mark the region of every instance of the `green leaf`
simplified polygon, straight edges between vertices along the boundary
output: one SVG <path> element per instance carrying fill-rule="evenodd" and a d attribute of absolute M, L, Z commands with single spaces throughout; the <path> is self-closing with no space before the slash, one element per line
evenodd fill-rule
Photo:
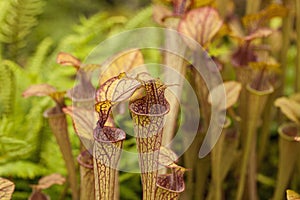
<path fill-rule="evenodd" d="M 37 25 L 38 21 L 37 16 L 41 14 L 43 10 L 44 1 L 36 0 L 28 0 L 16 1 L 10 0 L 8 6 L 6 6 L 6 10 L 1 10 L 1 12 L 5 13 L 5 19 L 1 25 L 0 36 L 0 41 L 8 44 L 9 48 L 9 57 L 16 57 L 20 49 L 26 46 L 27 42 L 28 41 L 24 39 L 30 34 L 33 27 Z"/>

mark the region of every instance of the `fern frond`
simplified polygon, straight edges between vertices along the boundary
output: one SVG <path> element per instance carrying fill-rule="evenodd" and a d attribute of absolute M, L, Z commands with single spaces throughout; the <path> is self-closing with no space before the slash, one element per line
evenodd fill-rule
<path fill-rule="evenodd" d="M 14 110 L 14 106 L 16 94 L 16 80 L 18 77 L 22 77 L 22 85 L 24 82 L 24 77 L 26 77 L 26 72 L 19 65 L 12 61 L 8 60 L 3 60 L 0 64 L 0 116 L 12 114 Z"/>
<path fill-rule="evenodd" d="M 3 117 L 0 121 L 0 163 L 4 163 L 11 160 L 14 160 L 21 157 L 23 158 L 27 157 L 32 149 L 32 148 L 23 138 L 19 140 L 16 136 L 14 128 L 15 128 L 15 124 L 12 119 L 12 117 Z"/>
<path fill-rule="evenodd" d="M 4 11 L 8 10 L 9 5 L 9 1 L 5 1 L 3 0 L 1 1 L 0 2 L 0 6 L 3 12 L 0 12 L 0 23 L 3 23 L 4 20 L 6 16 L 5 14 L 7 13 Z"/>
<path fill-rule="evenodd" d="M 3 65 L 7 66 L 9 70 L 10 70 L 16 75 L 23 75 L 24 77 L 24 73 L 26 73 L 21 66 L 14 62 L 15 61 L 7 60 L 3 60 L 2 63 Z"/>
<path fill-rule="evenodd" d="M 108 33 L 115 27 L 123 24 L 127 22 L 127 18 L 123 16 L 114 16 L 110 17 L 107 13 L 98 13 L 89 18 L 81 17 L 80 19 L 80 23 L 74 27 L 74 34 L 70 35 L 63 39 L 61 43 L 58 48 L 59 51 L 65 51 L 70 52 L 80 58 L 84 58 L 95 46 L 93 43 L 94 40 L 97 44 L 98 43 L 107 37 Z"/>
<path fill-rule="evenodd" d="M 132 29 L 137 28 L 142 24 L 148 21 L 150 20 L 148 19 L 152 19 L 153 10 L 152 6 L 150 6 L 145 8 L 144 8 L 141 10 L 127 22 L 124 28 L 124 29 L 129 30 L 127 29 Z"/>
<path fill-rule="evenodd" d="M 15 76 L 13 72 L 9 67 L 7 64 L 2 62 L 1 64 L 0 62 L 0 116 L 7 115 L 9 115 L 13 113 L 13 109 L 15 93 L 14 92 L 16 88 L 15 80 Z"/>
<path fill-rule="evenodd" d="M 28 157 L 29 154 L 32 150 L 32 146 L 31 146 L 26 142 L 22 140 L 10 137 L 2 136 L 0 137 L 1 147 L 0 163 L 6 163 L 6 162 L 15 160 L 21 157 L 24 159 L 24 158 Z"/>
<path fill-rule="evenodd" d="M 36 51 L 34 54 L 29 60 L 25 67 L 28 73 L 33 76 L 32 79 L 33 77 L 32 83 L 37 83 L 38 81 L 37 82 L 38 77 L 41 77 L 41 75 L 44 75 L 40 73 L 44 70 L 42 70 L 45 63 L 44 63 L 47 58 L 48 55 L 51 47 L 53 43 L 53 40 L 50 38 L 45 38 L 38 46 Z"/>
<path fill-rule="evenodd" d="M 79 34 L 86 34 L 87 32 L 88 31 L 95 28 L 95 26 L 98 26 L 103 22 L 109 17 L 108 13 L 99 13 L 94 15 L 89 18 L 87 18 L 84 16 L 80 16 L 80 20 L 79 18 L 80 23 L 74 26 L 74 31 Z"/>
<path fill-rule="evenodd" d="M 56 172 L 64 175 L 67 173 L 64 161 L 62 157 L 62 155 L 56 142 L 53 135 L 49 129 L 49 134 L 47 138 L 45 138 L 45 141 L 43 146 L 43 151 L 40 152 L 40 156 L 41 158 L 40 163 L 46 167 L 48 169 L 53 172 Z"/>
<path fill-rule="evenodd" d="M 20 160 L 18 161 L 14 160 L 13 162 L 9 162 L 2 165 L 0 165 L 0 176 L 9 177 L 15 177 L 27 179 L 27 178 L 31 178 L 31 179 L 35 177 L 44 175 L 47 171 L 44 167 L 38 164 L 27 161 Z"/>
<path fill-rule="evenodd" d="M 42 13 L 43 1 L 37 0 L 19 0 L 17 1 L 13 0 L 9 0 L 9 4 L 7 7 L 7 9 L 2 11 L 5 17 L 1 24 L 2 24 L 1 28 L 0 41 L 8 44 L 7 49 L 8 47 L 9 53 L 11 58 L 16 58 L 18 51 L 26 45 L 25 37 L 30 33 L 32 28 L 37 24 L 37 16 Z"/>

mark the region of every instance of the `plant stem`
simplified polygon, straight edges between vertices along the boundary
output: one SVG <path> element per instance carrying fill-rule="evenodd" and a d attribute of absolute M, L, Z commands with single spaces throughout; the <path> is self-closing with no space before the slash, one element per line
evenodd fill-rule
<path fill-rule="evenodd" d="M 246 85 L 250 82 L 251 78 L 251 69 L 248 67 L 237 67 L 235 68 L 237 80 L 242 83 L 242 89 L 240 93 L 238 112 L 238 113 L 241 118 L 241 120 L 239 124 L 239 129 L 242 136 L 240 139 L 242 150 L 244 145 L 246 139 L 244 138 L 246 130 L 247 118 L 247 113 L 248 103 Z"/>
<path fill-rule="evenodd" d="M 199 150 L 199 145 L 200 147 L 202 140 L 203 142 L 204 135 L 202 134 L 197 133 L 197 134 L 194 140 L 185 153 L 183 159 L 184 157 L 184 164 L 187 169 L 196 169 L 196 162 L 193 155 L 197 155 Z M 196 170 L 192 170 L 188 172 L 186 178 L 186 188 L 182 196 L 182 199 L 187 200 L 194 199 L 195 185 Z M 204 189 L 200 188 L 196 191 L 202 190 Z"/>
<path fill-rule="evenodd" d="M 266 150 L 269 144 L 270 126 L 271 126 L 272 118 L 274 114 L 273 105 L 274 99 L 276 98 L 277 92 L 275 92 L 271 94 L 270 97 L 267 102 L 265 108 L 263 115 L 263 125 L 261 129 L 261 133 L 259 138 L 258 157 L 258 168 L 265 156 Z"/>
<path fill-rule="evenodd" d="M 196 173 L 196 178 L 194 190 L 194 199 L 197 200 L 203 200 L 205 196 L 206 188 L 208 191 L 207 184 L 208 178 L 210 170 L 211 164 L 211 157 L 209 156 L 204 157 L 206 158 L 198 159 L 196 163 L 196 169 L 195 167 Z M 199 148 L 198 151 L 199 153 Z"/>
<path fill-rule="evenodd" d="M 257 200 L 258 199 L 257 192 L 256 180 L 257 174 L 257 163 L 256 148 L 257 138 L 257 134 L 254 133 L 253 136 L 253 140 L 252 140 L 250 156 L 249 161 L 250 161 L 248 171 L 248 183 L 249 199 L 253 200 Z"/>
<path fill-rule="evenodd" d="M 222 163 L 222 153 L 225 137 L 225 130 L 223 130 L 223 131 L 212 151 L 212 176 L 213 188 L 210 193 L 212 193 L 214 197 L 213 199 L 216 200 L 221 200 L 222 198 L 222 182 L 221 169 L 223 168 Z"/>
<path fill-rule="evenodd" d="M 227 148 L 225 141 L 226 137 L 227 128 L 228 128 L 230 124 L 230 120 L 228 118 L 226 122 L 227 123 L 225 123 L 221 134 L 218 140 L 211 153 L 212 179 L 212 184 L 210 188 L 209 194 L 207 199 L 210 200 L 221 200 L 222 198 L 223 188 L 222 190 L 223 185 L 223 181 L 225 177 L 227 172 L 223 172 L 230 168 L 225 165 L 230 165 L 233 163 L 226 159 L 227 154 L 226 156 L 227 151 L 230 147 Z M 234 155 L 232 154 L 229 156 L 233 157 Z M 231 144 L 231 146 L 236 146 L 232 144 Z"/>
<path fill-rule="evenodd" d="M 184 155 L 184 161 L 186 168 L 193 169 L 187 175 L 187 180 L 186 189 L 183 195 L 184 199 L 204 199 L 205 185 L 209 174 L 210 164 L 210 156 L 207 156 L 201 160 L 197 158 L 195 160 L 195 155 L 197 155 L 204 138 L 209 122 L 210 117 L 209 116 L 209 111 L 210 107 L 207 101 L 207 94 L 208 94 L 206 86 L 202 78 L 192 68 L 189 72 L 188 77 L 196 93 L 200 106 L 201 116 L 203 116 L 203 120 L 201 122 L 200 126 L 194 139 L 192 143 Z"/>
<path fill-rule="evenodd" d="M 75 163 L 73 158 L 71 145 L 68 133 L 67 126 L 66 115 L 55 107 L 45 111 L 44 116 L 48 119 L 50 127 L 55 137 L 60 149 L 62 153 L 63 158 L 65 162 L 68 173 L 68 177 L 72 193 L 72 199 L 75 200 L 79 200 L 78 188 L 78 184 L 76 174 L 76 170 Z"/>
<path fill-rule="evenodd" d="M 282 45 L 280 54 L 279 61 L 281 65 L 281 72 L 282 70 L 281 76 L 281 80 L 282 84 L 278 92 L 279 92 L 279 95 L 282 95 L 284 92 L 286 75 L 287 63 L 287 55 L 290 45 L 290 35 L 292 30 L 293 18 L 293 14 L 292 9 L 293 7 L 292 2 L 293 0 L 283 0 L 283 5 L 289 9 L 288 15 L 284 18 L 283 17 L 282 34 Z"/>
<path fill-rule="evenodd" d="M 300 92 L 300 2 L 299 0 L 295 0 L 296 6 L 296 24 L 297 42 L 297 55 L 296 60 L 297 58 L 296 65 L 296 79 L 295 84 L 296 82 L 295 90 L 296 92 Z"/>
<path fill-rule="evenodd" d="M 164 68 L 165 82 L 170 83 L 178 84 L 177 88 L 171 92 L 168 89 L 166 92 L 166 98 L 168 99 L 170 106 L 170 112 L 166 116 L 166 124 L 168 124 L 163 131 L 163 140 L 162 138 L 163 145 L 168 145 L 171 141 L 175 133 L 177 125 L 177 119 L 179 107 L 179 103 L 176 97 L 180 97 L 182 92 L 182 82 L 181 77 L 176 74 L 184 76 L 186 72 L 186 64 L 182 58 L 169 52 L 165 52 L 164 57 L 164 64 L 169 67 Z M 180 43 L 184 41 L 178 42 L 177 34 L 175 38 L 173 32 L 166 31 L 166 39 L 165 43 L 166 49 L 177 49 L 184 45 Z M 176 73 L 175 75 L 174 70 Z"/>
<path fill-rule="evenodd" d="M 194 140 L 192 145 L 196 145 L 194 149 L 197 151 L 187 155 L 189 159 L 193 161 L 193 168 L 195 171 L 194 177 L 195 181 L 194 186 L 192 193 L 193 193 L 193 198 L 199 200 L 204 199 L 204 195 L 206 187 L 206 183 L 209 175 L 211 161 L 210 154 L 204 158 L 200 159 L 195 159 L 195 156 L 199 151 L 205 135 L 208 129 L 210 122 L 211 111 L 211 107 L 207 100 L 209 92 L 206 84 L 203 78 L 198 74 L 196 69 L 191 70 L 191 77 L 189 77 L 193 87 L 195 90 L 199 103 L 199 107 L 202 117 L 200 127 Z M 204 63 L 209 64 L 206 58 L 204 53 L 200 54 L 200 55 L 195 51 L 193 55 L 194 64 L 199 66 Z M 212 76 L 213 72 L 207 71 L 207 76 Z"/>

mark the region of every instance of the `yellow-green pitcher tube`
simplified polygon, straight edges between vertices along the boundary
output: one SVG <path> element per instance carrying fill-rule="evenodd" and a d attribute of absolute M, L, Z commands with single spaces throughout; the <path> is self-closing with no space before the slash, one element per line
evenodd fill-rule
<path fill-rule="evenodd" d="M 258 168 L 266 155 L 266 151 L 267 149 L 269 144 L 270 128 L 272 123 L 272 119 L 273 119 L 275 113 L 273 109 L 274 108 L 273 103 L 277 95 L 279 85 L 270 96 L 267 101 L 266 105 L 264 109 L 264 112 L 262 116 L 263 125 L 261 128 L 261 133 L 258 139 L 259 143 L 258 150 Z"/>
<path fill-rule="evenodd" d="M 223 180 L 222 171 L 224 170 L 224 166 L 232 163 L 223 163 L 224 159 L 225 145 L 225 141 L 227 128 L 230 126 L 231 122 L 229 118 L 227 118 L 225 124 L 224 124 L 222 132 L 217 142 L 213 148 L 211 154 L 212 177 L 212 182 L 209 193 L 209 198 L 207 199 L 216 200 L 221 200 L 222 198 L 222 190 Z"/>
<path fill-rule="evenodd" d="M 282 83 L 279 89 L 279 95 L 285 94 L 284 93 L 285 85 L 287 73 L 288 61 L 288 53 L 291 46 L 291 37 L 293 30 L 294 13 L 292 11 L 294 7 L 294 0 L 282 0 L 283 6 L 287 7 L 290 11 L 288 12 L 287 16 L 282 19 L 282 34 L 281 38 L 282 42 L 281 48 L 279 56 L 279 62 L 281 65 L 281 74 L 280 79 Z"/>
<path fill-rule="evenodd" d="M 241 167 L 240 175 L 236 199 L 238 200 L 242 200 L 246 183 L 247 172 L 249 169 L 253 174 L 253 168 L 256 168 L 256 160 L 250 162 L 250 154 L 255 154 L 256 148 L 256 141 L 257 133 L 256 133 L 259 120 L 260 120 L 263 109 L 269 96 L 274 90 L 270 84 L 268 87 L 268 89 L 261 91 L 253 89 L 249 83 L 246 87 L 247 91 L 247 115 L 246 117 L 247 121 L 245 124 L 246 128 L 244 133 L 243 131 L 241 137 L 245 137 L 245 144 L 243 147 L 243 151 Z M 255 192 L 255 188 L 249 188 L 253 199 L 257 195 L 252 193 Z M 254 183 L 248 182 L 248 184 L 253 186 L 257 182 Z M 256 174 L 254 174 L 250 175 L 256 177 Z M 252 179 L 255 181 L 257 179 Z M 251 169 L 252 166 L 252 171 Z"/>
<path fill-rule="evenodd" d="M 273 200 L 282 200 L 284 197 L 286 189 L 287 189 L 288 183 L 292 175 L 292 173 L 295 167 L 297 159 L 299 159 L 300 143 L 300 137 L 299 128 L 296 124 L 292 123 L 287 123 L 282 125 L 278 128 L 279 138 L 279 159 L 277 179 L 276 183 L 276 188 L 274 193 Z"/>
<path fill-rule="evenodd" d="M 295 80 L 296 78 L 295 85 L 295 90 L 296 92 L 300 92 L 300 43 L 298 42 L 297 43 L 297 50 L 296 63 L 295 76 L 296 74 Z M 295 0 L 296 8 L 296 25 L 297 41 L 298 41 L 300 41 L 300 1 Z"/>

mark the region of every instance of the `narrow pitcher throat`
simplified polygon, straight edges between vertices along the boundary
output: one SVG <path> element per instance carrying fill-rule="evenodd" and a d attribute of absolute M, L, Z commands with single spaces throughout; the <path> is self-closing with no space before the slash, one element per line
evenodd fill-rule
<path fill-rule="evenodd" d="M 119 142 L 125 140 L 126 136 L 126 133 L 121 129 L 114 127 L 105 126 L 100 128 L 99 123 L 96 128 L 94 130 L 94 138 L 97 142 L 106 143 L 114 143 Z"/>
<path fill-rule="evenodd" d="M 293 142 L 300 142 L 300 128 L 297 124 L 293 123 L 285 123 L 280 126 L 278 130 L 279 132 L 280 137 L 288 141 Z"/>
<path fill-rule="evenodd" d="M 129 108 L 132 113 L 138 115 L 151 116 L 155 117 L 156 116 L 162 116 L 166 115 L 169 111 L 170 110 L 170 106 L 168 102 L 165 98 L 159 101 L 156 101 L 152 98 L 145 96 L 130 103 Z"/>
<path fill-rule="evenodd" d="M 65 114 L 60 107 L 56 106 L 54 107 L 48 108 L 43 114 L 44 117 L 47 118 L 59 118 L 65 116 Z"/>

